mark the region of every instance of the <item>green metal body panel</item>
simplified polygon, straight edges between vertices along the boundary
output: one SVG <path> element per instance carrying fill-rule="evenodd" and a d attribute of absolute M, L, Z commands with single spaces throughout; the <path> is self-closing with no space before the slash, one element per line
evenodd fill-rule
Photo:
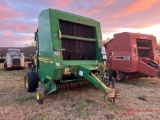
<path fill-rule="evenodd" d="M 104 92 L 105 92 L 105 89 L 101 86 L 102 85 L 98 83 L 94 78 L 90 76 L 90 71 L 98 70 L 93 66 L 91 65 L 85 65 L 87 66 L 83 65 L 85 66 L 80 66 L 79 68 L 79 72 L 82 72 L 83 75 L 82 76 L 89 81 L 98 88 Z"/>
<path fill-rule="evenodd" d="M 100 27 L 100 23 L 94 20 L 84 17 L 64 12 L 58 10 L 50 9 L 46 9 L 48 10 L 43 10 L 40 14 L 38 18 L 38 31 L 34 34 L 36 35 L 37 51 L 37 64 L 36 71 L 40 80 L 41 84 L 47 85 L 47 87 L 43 87 L 45 90 L 45 92 L 49 93 L 56 90 L 55 84 L 54 83 L 58 81 L 63 82 L 62 78 L 64 74 L 65 68 L 69 68 L 68 67 L 72 68 L 72 69 L 71 73 L 75 75 L 75 76 L 79 76 L 79 70 L 84 70 L 84 75 L 83 77 L 87 79 L 91 82 L 98 87 L 100 85 L 89 76 L 89 71 L 92 70 L 97 70 L 96 66 L 98 65 L 101 69 L 103 65 L 101 62 L 100 47 L 99 41 L 102 40 L 101 30 Z M 95 45 L 96 53 L 95 51 L 96 56 L 95 60 L 65 60 L 63 59 L 62 50 L 62 42 L 61 40 L 62 38 L 78 40 L 95 42 L 96 47 Z M 59 32 L 60 28 L 59 20 L 69 21 L 70 22 L 83 25 L 94 27 L 94 32 L 95 38 L 88 38 L 73 36 L 68 35 L 64 35 Z M 101 73 L 103 73 L 103 70 L 101 70 Z M 101 87 L 99 89 L 103 90 Z M 70 80 L 73 81 L 75 80 Z"/>

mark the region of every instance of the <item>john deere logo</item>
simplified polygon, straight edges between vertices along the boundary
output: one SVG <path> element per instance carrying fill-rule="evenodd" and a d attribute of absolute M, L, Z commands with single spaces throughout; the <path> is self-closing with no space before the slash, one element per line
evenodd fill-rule
<path fill-rule="evenodd" d="M 53 60 L 52 62 L 51 58 L 39 57 L 39 61 L 42 61 L 48 63 L 53 63 Z"/>

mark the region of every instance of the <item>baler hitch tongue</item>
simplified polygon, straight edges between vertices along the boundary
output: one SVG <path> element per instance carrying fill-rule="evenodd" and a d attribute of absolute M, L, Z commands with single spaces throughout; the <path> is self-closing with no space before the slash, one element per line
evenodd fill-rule
<path fill-rule="evenodd" d="M 91 72 L 90 71 L 91 76 L 100 84 L 100 87 L 102 87 L 105 93 L 104 99 L 107 95 L 108 99 L 112 102 L 115 102 L 115 97 L 117 96 L 114 88 L 107 87 L 98 77 Z"/>
<path fill-rule="evenodd" d="M 115 89 L 111 88 L 109 89 L 111 90 L 106 90 L 104 98 L 107 96 L 109 100 L 113 103 L 115 103 L 115 99 L 117 96 L 116 91 L 115 93 Z"/>

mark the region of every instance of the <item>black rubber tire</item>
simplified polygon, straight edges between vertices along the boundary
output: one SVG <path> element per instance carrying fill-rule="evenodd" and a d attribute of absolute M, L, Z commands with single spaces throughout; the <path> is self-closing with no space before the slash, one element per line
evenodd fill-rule
<path fill-rule="evenodd" d="M 39 79 L 36 73 L 37 72 L 30 71 L 28 72 L 27 72 L 24 78 L 24 87 L 27 92 L 32 92 L 36 91 L 36 90 L 38 87 L 38 81 Z"/>
<path fill-rule="evenodd" d="M 7 65 L 8 64 L 4 63 L 4 70 L 7 71 L 8 70 Z"/>
<path fill-rule="evenodd" d="M 118 81 L 122 81 L 126 78 L 125 77 L 123 73 L 119 73 L 119 77 L 121 77 L 119 79 L 117 78 Z"/>

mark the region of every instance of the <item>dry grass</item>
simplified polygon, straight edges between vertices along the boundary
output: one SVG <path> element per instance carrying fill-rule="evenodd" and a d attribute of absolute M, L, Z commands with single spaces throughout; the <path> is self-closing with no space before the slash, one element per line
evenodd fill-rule
<path fill-rule="evenodd" d="M 122 120 L 131 119 L 141 120 L 142 119 L 148 120 L 153 119 L 157 120 L 160 119 L 160 80 L 156 78 L 144 78 L 125 81 L 122 83 L 116 83 L 116 87 L 120 93 L 120 95 L 117 99 L 115 105 L 111 104 L 107 99 L 103 99 L 104 94 L 93 86 L 86 87 L 79 90 L 75 89 L 63 91 L 61 91 L 58 93 L 54 93 L 47 96 L 44 102 L 44 104 L 40 105 L 36 102 L 35 98 L 34 93 L 28 93 L 24 92 L 23 85 L 23 77 L 27 70 L 23 70 L 3 71 L 3 64 L 0 64 L 0 120 L 17 120 L 15 119 L 22 120 L 84 120 L 82 119 L 91 120 L 102 120 L 113 119 L 117 120 L 122 119 Z"/>

